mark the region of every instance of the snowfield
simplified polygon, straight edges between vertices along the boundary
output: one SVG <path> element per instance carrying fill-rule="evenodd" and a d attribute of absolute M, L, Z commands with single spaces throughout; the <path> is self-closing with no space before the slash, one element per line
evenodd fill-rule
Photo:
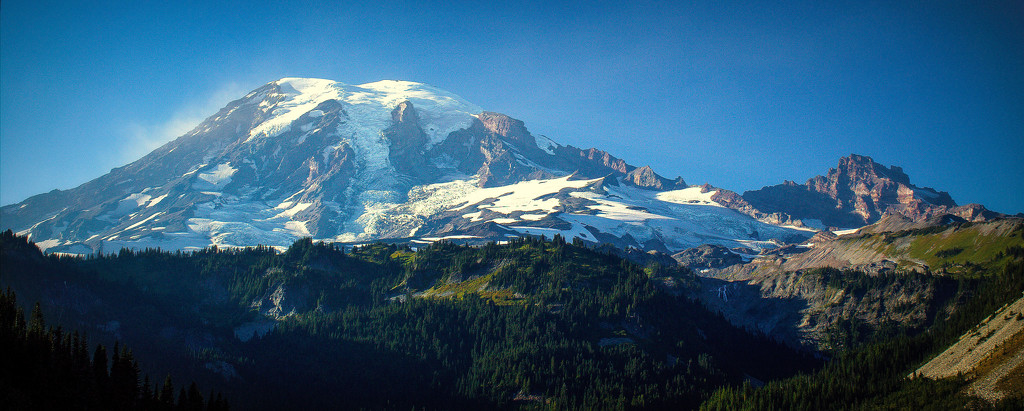
<path fill-rule="evenodd" d="M 418 112 L 424 130 L 430 138 L 430 144 L 436 144 L 444 140 L 451 132 L 469 127 L 474 116 L 482 112 L 480 108 L 451 93 L 421 83 L 387 80 L 353 86 L 329 80 L 302 78 L 284 78 L 276 82 L 286 98 L 275 106 L 272 117 L 250 130 L 249 139 L 274 137 L 290 129 L 292 123 L 308 112 L 313 117 L 323 116 L 323 112 L 313 109 L 325 101 L 336 100 L 347 109 L 354 108 L 350 118 L 367 120 L 358 128 L 371 129 L 375 133 L 387 127 L 391 112 L 400 102 L 411 101 Z M 263 96 L 258 95 L 251 98 L 264 103 Z"/>
<path fill-rule="evenodd" d="M 472 223 L 494 222 L 521 234 L 552 236 L 559 234 L 570 240 L 575 237 L 595 243 L 602 233 L 619 237 L 630 236 L 641 244 L 653 240 L 661 241 L 668 250 L 674 252 L 704 244 L 714 244 L 758 250 L 778 247 L 780 239 L 813 235 L 812 229 L 775 226 L 764 223 L 710 201 L 710 193 L 699 193 L 699 188 L 660 192 L 622 185 L 601 187 L 602 179 L 582 180 L 561 177 L 552 179 L 526 181 L 503 187 L 479 188 L 475 178 L 413 187 L 407 194 L 408 201 L 399 203 L 383 201 L 370 202 L 364 212 L 355 218 L 354 229 L 337 236 L 319 240 L 350 242 L 374 241 L 396 225 L 404 227 L 401 233 L 382 237 L 414 237 L 428 221 L 444 213 L 455 214 Z M 255 244 L 286 247 L 299 238 L 311 235 L 304 221 L 294 220 L 296 215 L 312 204 L 286 201 L 273 206 L 250 200 L 231 203 L 214 201 L 201 204 L 196 208 L 195 217 L 188 220 L 188 232 L 160 234 L 162 238 L 172 234 L 171 247 L 194 249 L 213 244 L 223 247 L 238 247 Z M 143 247 L 159 244 L 152 239 L 125 240 L 121 238 L 107 241 L 110 247 Z M 585 199 L 587 204 L 569 213 L 562 211 L 570 198 Z M 461 239 L 474 237 L 461 235 L 430 235 L 422 239 Z M 563 222 L 565 227 L 552 227 L 535 223 L 553 219 Z M 130 230 L 159 216 L 155 214 L 125 230 Z"/>
<path fill-rule="evenodd" d="M 132 248 L 197 249 L 209 246 L 240 247 L 260 244 L 283 248 L 303 237 L 352 243 L 401 238 L 505 241 L 508 235 L 559 235 L 597 243 L 616 238 L 627 244 L 673 252 L 707 243 L 758 250 L 777 247 L 781 242 L 812 236 L 813 230 L 765 224 L 712 201 L 715 191 L 702 192 L 699 186 L 663 192 L 639 188 L 612 177 L 589 179 L 576 177 L 571 170 L 552 170 L 536 163 L 547 161 L 513 147 L 514 161 L 557 177 L 527 180 L 500 187 L 481 188 L 479 177 L 458 172 L 459 160 L 446 153 L 427 159 L 438 168 L 428 184 L 398 172 L 391 162 L 391 143 L 384 131 L 393 125 L 392 112 L 401 102 L 411 101 L 427 140 L 424 151 L 444 141 L 453 132 L 471 127 L 483 110 L 451 93 L 424 84 L 390 80 L 354 85 L 320 79 L 284 78 L 246 95 L 157 154 L 187 157 L 189 162 L 174 165 L 162 184 L 151 175 L 119 175 L 109 196 L 87 210 L 63 210 L 25 229 L 42 248 L 57 251 Z M 539 150 L 554 157 L 563 146 L 539 134 L 533 138 Z M 89 228 L 75 238 L 63 237 L 68 226 Z M 280 172 L 270 184 L 265 181 L 275 171 Z M 86 224 L 71 224 L 74 219 L 87 219 Z M 158 162 L 150 170 L 167 168 Z"/>

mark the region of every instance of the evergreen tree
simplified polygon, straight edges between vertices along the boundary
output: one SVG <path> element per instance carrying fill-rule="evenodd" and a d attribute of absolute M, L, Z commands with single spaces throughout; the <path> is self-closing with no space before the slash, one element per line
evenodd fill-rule
<path fill-rule="evenodd" d="M 161 392 L 159 396 L 160 401 L 168 407 L 172 407 L 174 404 L 174 388 L 171 376 L 167 375 L 162 385 Z"/>
<path fill-rule="evenodd" d="M 190 411 L 203 411 L 204 407 L 204 399 L 195 382 L 192 382 L 189 387 L 187 398 L 187 402 L 185 408 Z"/>
<path fill-rule="evenodd" d="M 46 329 L 42 311 L 39 302 L 36 302 L 31 312 L 29 324 L 29 333 L 34 338 L 40 338 L 45 333 Z"/>

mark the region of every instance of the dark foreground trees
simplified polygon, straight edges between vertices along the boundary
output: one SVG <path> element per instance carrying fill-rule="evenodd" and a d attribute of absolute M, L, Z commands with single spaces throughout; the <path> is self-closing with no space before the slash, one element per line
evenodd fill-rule
<path fill-rule="evenodd" d="M 174 386 L 169 375 L 160 387 L 151 384 L 148 374 L 141 383 L 139 367 L 130 349 L 116 342 L 110 353 L 103 345 L 98 345 L 90 352 L 88 339 L 76 331 L 67 333 L 61 327 L 47 328 L 40 306 L 37 302 L 26 323 L 24 312 L 18 305 L 15 292 L 8 290 L 0 294 L 0 349 L 3 365 L 0 370 L 0 407 L 12 410 L 36 410 L 43 409 L 66 410 L 84 409 L 93 410 L 177 410 L 216 411 L 229 409 L 227 402 L 218 394 L 204 398 L 194 382 L 186 391 L 184 387 L 175 399 Z"/>

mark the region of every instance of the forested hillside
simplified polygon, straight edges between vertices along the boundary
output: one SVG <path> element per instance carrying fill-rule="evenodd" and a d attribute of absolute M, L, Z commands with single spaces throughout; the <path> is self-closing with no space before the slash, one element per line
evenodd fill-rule
<path fill-rule="evenodd" d="M 699 283 L 685 268 L 643 266 L 563 240 L 517 239 L 506 244 L 469 247 L 440 242 L 418 250 L 378 243 L 350 249 L 303 240 L 281 253 L 262 247 L 226 250 L 210 249 L 189 253 L 152 250 L 79 258 L 44 256 L 24 239 L 7 232 L 3 236 L 3 283 L 17 289 L 22 299 L 39 300 L 61 322 L 130 343 L 143 361 L 224 391 L 232 404 L 244 408 L 363 406 L 372 408 L 531 407 L 578 408 L 697 407 L 715 387 L 775 379 L 816 367 L 820 362 L 760 335 L 738 329 L 685 295 Z"/>
<path fill-rule="evenodd" d="M 0 283 L 17 291 L 20 302 L 39 301 L 46 316 L 67 329 L 81 329 L 109 346 L 115 339 L 132 346 L 144 373 L 168 373 L 224 393 L 234 408 L 408 408 L 693 409 L 788 409 L 991 406 L 963 393 L 964 380 L 905 379 L 906 375 L 994 310 L 1024 292 L 1024 264 L 1015 248 L 997 254 L 997 261 L 965 278 L 947 277 L 966 297 L 950 316 L 941 315 L 923 332 L 862 333 L 855 321 L 832 331 L 836 349 L 824 355 L 796 351 L 763 335 L 738 328 L 691 297 L 700 294 L 701 283 L 687 268 L 636 264 L 577 242 L 526 238 L 471 248 L 441 241 L 416 250 L 392 244 L 370 244 L 351 248 L 301 239 L 282 253 L 267 247 L 176 252 L 128 250 L 85 258 L 43 254 L 24 238 L 7 231 L 0 236 L 3 268 Z M 891 278 L 836 270 L 820 273 L 833 288 L 874 289 Z M 1010 398 L 996 407 L 1016 407 L 1019 399 Z"/>
<path fill-rule="evenodd" d="M 77 331 L 69 332 L 60 327 L 48 327 L 37 302 L 27 321 L 13 291 L 0 292 L 0 347 L 4 354 L 3 368 L 0 372 L 0 401 L 5 409 L 16 410 L 47 409 L 70 409 L 219 411 L 228 409 L 228 404 L 219 393 L 210 392 L 206 397 L 194 382 L 176 391 L 171 375 L 167 375 L 161 384 L 151 380 L 149 375 L 141 376 L 139 365 L 128 347 L 115 343 L 109 355 L 104 345 L 97 345 L 91 354 L 87 337 Z"/>
<path fill-rule="evenodd" d="M 753 389 L 749 386 L 722 388 L 700 407 L 709 410 L 811 409 L 984 409 L 989 408 L 1015 410 L 1024 409 L 1024 396 L 1019 392 L 1009 392 L 1006 398 L 994 404 L 966 394 L 968 379 L 963 377 L 935 380 L 917 376 L 907 377 L 921 365 L 957 341 L 961 335 L 1006 304 L 1018 299 L 1024 291 L 1024 264 L 1019 247 L 1012 247 L 1006 252 L 1001 252 L 985 271 L 979 268 L 971 273 L 981 278 L 956 278 L 960 288 L 972 288 L 972 297 L 947 318 L 941 319 L 924 332 L 911 336 L 901 335 L 877 338 L 850 345 L 822 369 L 813 373 L 771 382 L 761 389 Z M 851 334 L 859 332 L 856 328 L 847 329 L 846 341 L 858 341 Z"/>

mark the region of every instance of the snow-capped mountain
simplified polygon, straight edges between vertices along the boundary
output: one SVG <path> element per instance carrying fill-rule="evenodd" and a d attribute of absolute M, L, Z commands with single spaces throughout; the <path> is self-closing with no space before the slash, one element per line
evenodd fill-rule
<path fill-rule="evenodd" d="M 192 249 L 210 246 L 288 245 L 300 237 L 343 242 L 361 242 L 385 239 L 428 241 L 439 238 L 470 238 L 496 240 L 524 234 L 551 235 L 669 252 L 706 244 L 762 249 L 808 238 L 814 230 L 767 223 L 722 205 L 713 186 L 690 187 L 680 178 L 666 179 L 647 167 L 634 167 L 603 151 L 563 146 L 545 137 L 532 135 L 522 122 L 502 114 L 487 112 L 455 95 L 424 84 L 399 81 L 383 81 L 355 86 L 327 80 L 287 78 L 269 83 L 232 102 L 186 134 L 134 162 L 73 189 L 42 194 L 0 209 L 1 226 L 29 235 L 44 249 L 55 252 L 84 253 L 130 248 Z"/>

